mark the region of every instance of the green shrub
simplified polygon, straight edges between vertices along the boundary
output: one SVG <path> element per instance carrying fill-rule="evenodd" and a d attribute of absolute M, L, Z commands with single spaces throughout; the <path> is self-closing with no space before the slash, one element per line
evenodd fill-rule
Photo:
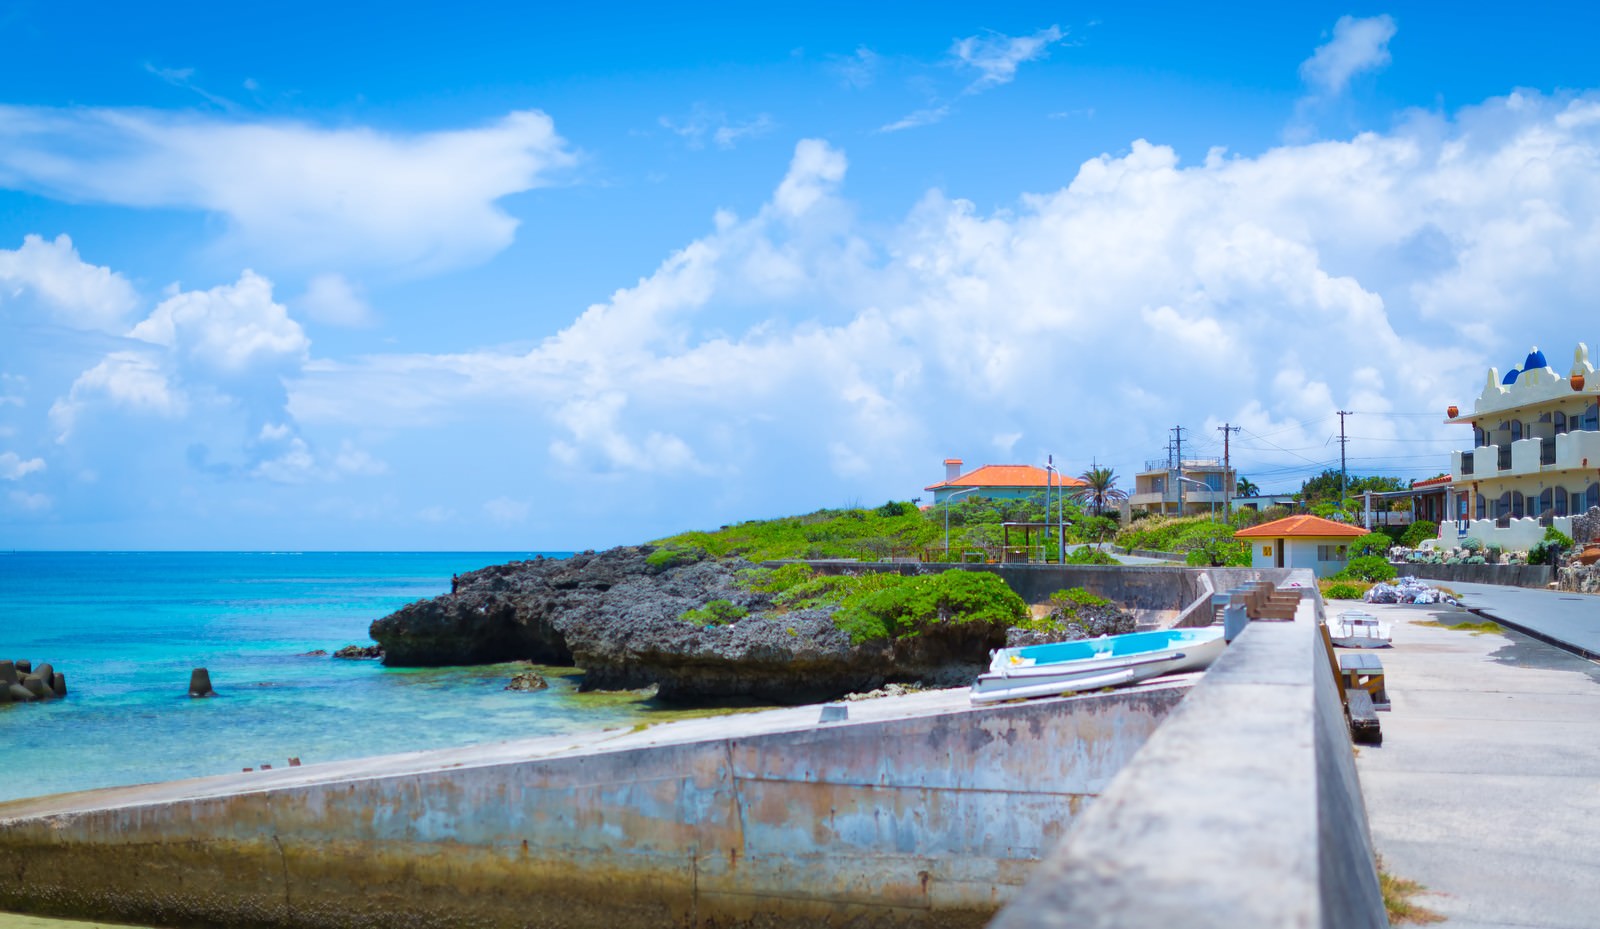
<path fill-rule="evenodd" d="M 1463 559 L 1461 563 L 1466 564 L 1479 565 L 1487 563 L 1483 555 L 1474 554 Z"/>
<path fill-rule="evenodd" d="M 1563 551 L 1572 547 L 1576 544 L 1573 538 L 1552 526 L 1547 527 L 1543 537 L 1543 541 L 1559 543 Z"/>
<path fill-rule="evenodd" d="M 1080 565 L 1117 565 L 1122 563 L 1107 553 L 1086 545 L 1069 551 L 1065 559 L 1065 564 Z"/>
<path fill-rule="evenodd" d="M 1559 563 L 1560 556 L 1566 551 L 1567 547 L 1554 540 L 1542 540 L 1528 550 L 1528 564 L 1533 565 L 1554 565 Z"/>
<path fill-rule="evenodd" d="M 1396 569 L 1383 558 L 1375 556 L 1361 556 L 1350 559 L 1343 570 L 1333 575 L 1333 579 L 1340 580 L 1381 581 L 1391 580 L 1397 576 Z"/>
<path fill-rule="evenodd" d="M 702 607 L 684 612 L 679 619 L 701 626 L 714 626 L 728 625 L 747 615 L 748 611 L 725 599 L 711 600 Z"/>
<path fill-rule="evenodd" d="M 1423 541 L 1438 537 L 1438 524 L 1427 520 L 1417 520 L 1406 527 L 1399 540 L 1400 545 L 1410 548 L 1417 548 Z"/>
<path fill-rule="evenodd" d="M 1503 551 L 1503 548 L 1497 544 L 1487 544 L 1484 549 L 1484 556 L 1487 563 L 1495 564 L 1500 562 Z"/>
<path fill-rule="evenodd" d="M 933 623 L 982 623 L 1008 627 L 1026 619 L 1029 614 L 1025 603 L 994 573 L 950 570 L 936 574 L 907 577 L 887 574 L 878 575 L 887 582 L 845 596 L 833 622 L 857 644 L 878 639 L 896 639 L 918 635 Z"/>
<path fill-rule="evenodd" d="M 1483 549 L 1483 543 L 1475 537 L 1469 537 L 1462 540 L 1459 547 L 1470 553 L 1477 553 Z"/>
<path fill-rule="evenodd" d="M 701 547 L 682 545 L 672 545 L 658 548 L 646 557 L 647 564 L 653 567 L 664 569 L 695 563 L 702 560 L 707 556 L 707 552 Z"/>
<path fill-rule="evenodd" d="M 1389 536 L 1380 532 L 1371 532 L 1354 540 L 1350 545 L 1348 552 L 1351 557 L 1377 556 L 1386 558 L 1389 548 L 1394 544 Z"/>
<path fill-rule="evenodd" d="M 1362 599 L 1366 589 L 1365 585 L 1347 581 L 1339 581 L 1325 585 L 1322 590 L 1325 599 L 1356 600 Z"/>

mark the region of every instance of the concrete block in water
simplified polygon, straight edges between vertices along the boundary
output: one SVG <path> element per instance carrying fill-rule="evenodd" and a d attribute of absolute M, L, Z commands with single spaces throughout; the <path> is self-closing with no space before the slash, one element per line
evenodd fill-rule
<path fill-rule="evenodd" d="M 208 697 L 215 696 L 207 669 L 203 668 L 197 668 L 192 670 L 188 693 L 190 697 Z"/>
<path fill-rule="evenodd" d="M 53 674 L 51 685 L 52 689 L 58 697 L 65 697 L 67 693 L 66 679 L 63 673 L 57 672 Z"/>
<path fill-rule="evenodd" d="M 15 669 L 19 676 L 25 675 L 31 673 L 33 669 L 31 660 L 21 659 L 14 662 Z"/>
<path fill-rule="evenodd" d="M 37 675 L 30 674 L 22 681 L 22 686 L 35 697 L 42 699 L 54 697 L 54 692 L 46 682 Z"/>
<path fill-rule="evenodd" d="M 10 685 L 20 683 L 20 679 L 16 672 L 15 665 L 11 660 L 0 661 L 0 688 L 4 688 Z"/>
<path fill-rule="evenodd" d="M 32 671 L 32 675 L 36 676 L 48 686 L 52 685 L 54 673 L 54 669 L 52 665 L 46 662 L 39 665 Z"/>
<path fill-rule="evenodd" d="M 7 689 L 10 696 L 15 702 L 31 702 L 37 699 L 36 695 L 19 683 L 8 685 Z"/>

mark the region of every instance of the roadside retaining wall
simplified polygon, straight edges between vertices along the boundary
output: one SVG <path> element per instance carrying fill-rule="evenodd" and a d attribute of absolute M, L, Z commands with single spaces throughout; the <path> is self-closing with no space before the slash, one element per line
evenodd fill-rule
<path fill-rule="evenodd" d="M 983 571 L 999 575 L 1013 591 L 1029 603 L 1041 603 L 1058 590 L 1077 587 L 1137 610 L 1165 613 L 1167 621 L 1159 625 L 1170 626 L 1191 613 L 1199 598 L 1255 580 L 1268 580 L 1280 586 L 1291 582 L 1291 569 L 1267 568 L 1195 568 L 1179 566 L 1087 566 L 1032 564 L 894 563 L 842 561 L 807 561 L 818 573 L 835 574 L 850 571 L 888 571 L 908 575 L 954 570 Z M 1212 619 L 1208 616 L 1197 625 L 1208 625 Z M 1209 578 L 1209 589 L 1201 579 Z"/>
<path fill-rule="evenodd" d="M 1180 700 L 1185 689 L 1169 687 L 873 721 L 854 721 L 739 737 L 759 716 L 718 719 L 722 737 L 489 764 L 451 765 L 451 752 L 437 753 L 436 769 L 391 776 L 335 777 L 319 780 L 315 767 L 248 776 L 288 786 L 232 787 L 241 776 L 0 804 L 0 910 L 170 926 L 289 927 L 592 927 L 598 929 L 674 926 L 981 926 L 1016 892 L 1090 798 L 1100 793 Z M 640 742 L 658 730 L 621 737 Z"/>
<path fill-rule="evenodd" d="M 1515 565 L 1485 564 L 1439 565 L 1392 562 L 1400 576 L 1414 576 L 1422 579 L 1446 582 L 1453 581 L 1501 585 L 1527 588 L 1544 589 L 1555 581 L 1555 567 L 1547 565 Z"/>
<path fill-rule="evenodd" d="M 995 929 L 1058 929 L 1065 926 L 1231 929 L 1242 926 L 1290 926 L 1334 929 L 1387 926 L 1363 804 L 1336 682 L 1319 632 L 1320 602 L 1312 585 L 1292 622 L 1251 622 L 1186 699 L 1034 873 L 1025 889 L 991 925 Z"/>

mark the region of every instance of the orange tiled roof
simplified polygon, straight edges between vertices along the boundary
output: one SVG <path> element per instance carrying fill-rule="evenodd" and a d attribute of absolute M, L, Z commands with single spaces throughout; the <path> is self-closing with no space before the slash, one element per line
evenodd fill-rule
<path fill-rule="evenodd" d="M 1364 528 L 1334 521 L 1313 515 L 1300 514 L 1287 517 L 1238 531 L 1234 534 L 1234 538 L 1282 538 L 1287 537 L 1314 538 L 1352 538 L 1365 535 L 1369 532 Z"/>
<path fill-rule="evenodd" d="M 1416 488 L 1447 485 L 1453 482 L 1453 476 L 1447 474 L 1437 477 L 1424 480 L 1420 480 L 1412 482 L 1411 487 Z"/>
<path fill-rule="evenodd" d="M 930 491 L 947 487 L 1046 488 L 1048 473 L 1045 469 L 1029 465 L 985 465 L 951 480 L 939 482 L 923 489 Z M 1070 488 L 1088 486 L 1084 481 L 1058 472 L 1053 478 L 1054 486 Z"/>

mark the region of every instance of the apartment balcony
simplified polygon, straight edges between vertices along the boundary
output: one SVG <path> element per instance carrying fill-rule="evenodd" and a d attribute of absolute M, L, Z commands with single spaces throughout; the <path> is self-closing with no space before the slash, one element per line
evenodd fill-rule
<path fill-rule="evenodd" d="M 1554 463 L 1545 466 L 1543 470 L 1587 470 L 1600 469 L 1600 431 L 1579 431 L 1562 434 L 1555 437 Z"/>
<path fill-rule="evenodd" d="M 1473 450 L 1452 452 L 1453 473 L 1462 478 L 1512 477 L 1554 471 L 1600 469 L 1600 432 L 1577 431 L 1546 438 L 1528 438 L 1505 445 L 1479 447 Z"/>

